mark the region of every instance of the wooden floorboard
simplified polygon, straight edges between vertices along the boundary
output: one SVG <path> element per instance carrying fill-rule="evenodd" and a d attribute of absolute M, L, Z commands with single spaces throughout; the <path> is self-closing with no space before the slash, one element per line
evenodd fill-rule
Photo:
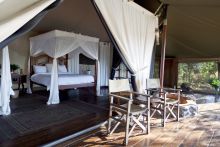
<path fill-rule="evenodd" d="M 165 128 L 156 126 L 151 126 L 151 133 L 147 135 L 143 135 L 133 136 L 129 138 L 129 142 L 128 146 L 141 147 L 158 147 L 163 146 L 174 147 L 178 146 L 183 147 L 198 147 L 202 146 L 207 147 L 220 147 L 220 103 L 215 103 L 213 104 L 205 104 L 199 105 L 199 115 L 190 118 L 182 119 L 178 122 L 171 122 L 167 123 Z M 68 144 L 62 143 L 57 146 L 74 146 L 72 147 L 81 146 L 122 146 L 123 139 L 124 135 L 123 131 L 123 127 L 120 127 L 119 130 L 114 133 L 110 136 L 106 136 L 106 127 L 101 127 L 96 133 L 92 132 L 93 133 L 88 134 L 80 139 L 81 137 L 70 140 L 68 140 Z M 156 120 L 152 120 L 154 125 L 160 121 Z"/>
<path fill-rule="evenodd" d="M 59 139 L 100 123 L 107 120 L 108 115 L 108 111 L 106 107 L 108 104 L 108 97 L 105 96 L 101 97 L 97 97 L 92 93 L 87 92 L 83 89 L 79 92 L 75 92 L 74 90 L 63 97 L 61 97 L 61 102 L 59 105 L 47 106 L 46 104 L 48 97 L 48 92 L 42 91 L 38 91 L 31 95 L 23 94 L 17 99 L 12 99 L 10 104 L 11 108 L 12 114 L 8 116 L 0 116 L 0 146 L 38 146 Z M 37 118 L 41 119 L 34 119 L 32 114 L 36 116 L 36 112 L 40 113 Z M 47 118 L 51 118 L 50 113 L 55 121 L 56 122 L 52 122 Z M 80 113 L 75 116 L 71 116 L 71 113 L 75 114 L 74 110 L 75 111 Z M 73 109 L 69 115 L 68 109 Z M 65 118 L 61 116 L 62 114 L 69 117 Z M 24 116 L 31 116 L 30 119 Z M 45 122 L 50 122 L 49 124 L 45 124 Z M 34 128 L 27 129 L 32 126 Z M 53 111 L 56 112 L 53 115 Z M 58 119 L 62 117 L 62 120 Z M 51 112 L 48 113 L 49 109 Z"/>

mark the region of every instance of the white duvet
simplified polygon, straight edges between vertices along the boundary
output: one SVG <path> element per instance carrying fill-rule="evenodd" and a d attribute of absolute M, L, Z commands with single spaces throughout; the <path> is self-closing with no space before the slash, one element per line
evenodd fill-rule
<path fill-rule="evenodd" d="M 59 73 L 58 76 L 58 84 L 61 85 L 69 85 L 78 84 L 93 83 L 94 81 L 94 76 L 92 75 L 82 75 L 70 73 Z M 35 74 L 31 76 L 31 79 L 32 81 L 37 83 L 40 84 L 47 86 L 48 90 L 50 88 L 51 74 L 49 73 L 42 73 L 38 74 Z"/>

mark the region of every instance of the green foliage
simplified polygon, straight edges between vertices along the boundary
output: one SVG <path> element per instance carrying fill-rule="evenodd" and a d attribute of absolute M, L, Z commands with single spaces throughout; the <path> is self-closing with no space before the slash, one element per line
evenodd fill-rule
<path fill-rule="evenodd" d="M 15 64 L 10 64 L 10 67 L 11 71 L 14 71 L 20 68 L 19 65 Z"/>
<path fill-rule="evenodd" d="M 179 63 L 178 68 L 178 83 L 179 87 L 182 83 L 186 83 L 192 88 L 198 90 L 204 90 L 212 89 L 211 85 L 209 83 L 210 79 L 216 78 L 218 76 L 218 72 L 217 63 L 213 61 L 214 62 L 206 62 L 188 63 Z"/>
<path fill-rule="evenodd" d="M 209 80 L 209 84 L 216 89 L 218 89 L 220 86 L 220 80 L 216 78 L 211 79 Z"/>

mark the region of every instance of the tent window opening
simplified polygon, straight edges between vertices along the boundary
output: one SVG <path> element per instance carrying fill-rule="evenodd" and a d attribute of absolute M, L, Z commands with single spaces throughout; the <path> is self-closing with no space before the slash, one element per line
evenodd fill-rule
<path fill-rule="evenodd" d="M 82 74 L 88 74 L 95 75 L 95 69 L 96 71 L 95 67 L 96 61 L 85 56 L 86 55 L 80 54 L 79 57 L 79 73 Z"/>
<path fill-rule="evenodd" d="M 131 76 L 127 68 L 123 62 L 120 63 L 120 64 L 116 69 L 115 77 L 113 78 L 118 79 L 130 79 L 131 77 Z"/>
<path fill-rule="evenodd" d="M 209 83 L 210 79 L 214 78 L 218 78 L 218 66 L 217 62 L 213 61 L 209 62 L 200 62 L 188 63 L 190 62 L 184 63 L 179 63 L 178 66 L 178 87 L 180 87 L 183 83 L 188 85 L 189 86 L 194 90 L 199 91 L 211 92 L 215 90 L 214 89 Z"/>
<path fill-rule="evenodd" d="M 155 61 L 154 67 L 154 71 L 153 78 L 159 78 L 160 68 L 160 62 L 159 61 Z"/>

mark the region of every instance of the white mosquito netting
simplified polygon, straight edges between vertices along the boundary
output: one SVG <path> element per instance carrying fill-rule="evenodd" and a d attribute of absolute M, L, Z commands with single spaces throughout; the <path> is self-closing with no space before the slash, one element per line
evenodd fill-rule
<path fill-rule="evenodd" d="M 0 92 L 0 115 L 7 115 L 11 113 L 10 104 L 9 106 L 10 99 L 10 95 L 14 95 L 14 91 L 12 89 L 12 84 L 10 68 L 10 64 L 8 48 L 7 45 L 2 51 L 2 58 L 1 75 Z"/>
<path fill-rule="evenodd" d="M 33 37 L 30 40 L 30 56 L 37 56 L 40 54 L 44 53 L 53 58 L 53 63 L 51 75 L 50 94 L 47 104 L 58 104 L 59 102 L 59 96 L 58 81 L 57 62 L 57 58 L 58 58 L 65 55 L 65 54 L 72 53 L 76 52 L 76 53 L 80 52 L 88 57 L 97 61 L 97 90 L 97 95 L 101 94 L 100 93 L 100 82 L 99 68 L 98 51 L 98 47 L 99 39 L 94 37 L 86 36 L 79 34 L 56 30 L 50 32 Z"/>

